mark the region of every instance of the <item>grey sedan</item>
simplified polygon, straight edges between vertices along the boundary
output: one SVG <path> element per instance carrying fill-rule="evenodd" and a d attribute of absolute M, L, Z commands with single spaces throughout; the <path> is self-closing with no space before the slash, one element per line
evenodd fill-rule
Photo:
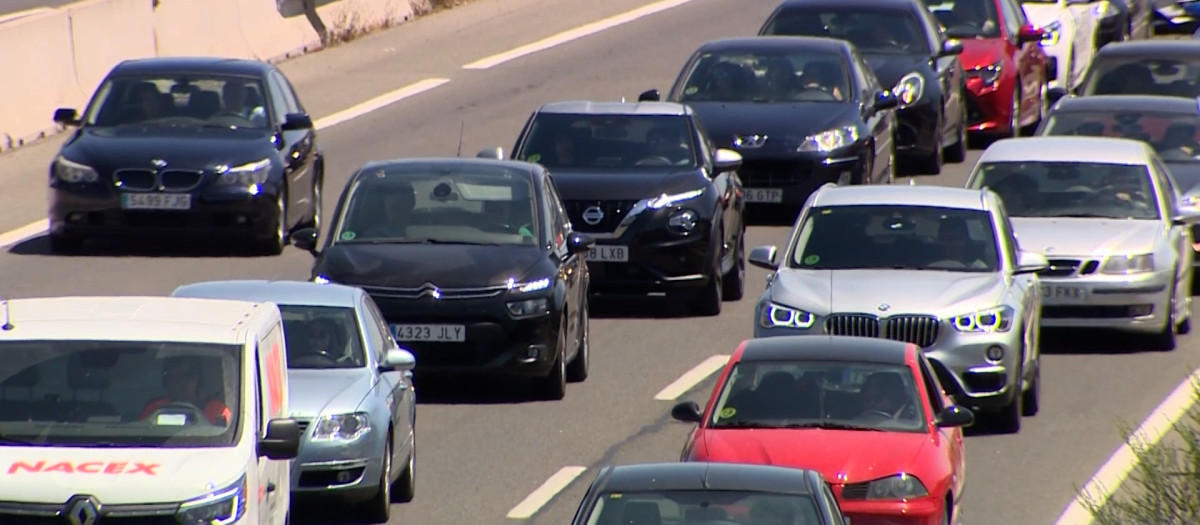
<path fill-rule="evenodd" d="M 999 411 L 998 422 L 1007 432 L 1019 432 L 1022 418 L 1038 411 L 1040 380 L 1039 322 L 1041 306 L 1037 273 L 1048 266 L 1041 254 L 1019 251 L 998 196 L 988 190 L 914 186 L 825 186 L 813 194 L 803 209 L 781 258 L 773 245 L 755 248 L 749 255 L 749 263 L 774 271 L 757 305 L 754 326 L 755 337 L 815 334 L 879 337 L 908 342 L 922 348 L 957 404 Z"/>
<path fill-rule="evenodd" d="M 416 360 L 411 353 L 398 347 L 373 300 L 358 287 L 293 281 L 214 281 L 181 286 L 171 294 L 176 297 L 231 299 L 276 303 L 282 312 L 288 356 L 291 416 L 300 420 L 304 439 L 292 470 L 292 493 L 296 498 L 333 497 L 352 504 L 369 522 L 382 523 L 389 519 L 391 503 L 411 501 L 415 487 L 415 440 L 416 392 L 411 378 Z"/>

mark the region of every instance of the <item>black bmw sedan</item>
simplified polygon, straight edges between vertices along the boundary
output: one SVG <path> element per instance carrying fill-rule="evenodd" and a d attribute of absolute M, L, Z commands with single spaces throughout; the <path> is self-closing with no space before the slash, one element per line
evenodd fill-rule
<path fill-rule="evenodd" d="M 699 315 L 719 315 L 723 300 L 739 300 L 743 294 L 745 272 L 744 221 L 745 195 L 737 171 L 743 159 L 733 150 L 715 149 L 689 106 L 665 102 L 599 102 L 577 101 L 546 104 L 532 114 L 515 144 L 514 158 L 543 165 L 550 170 L 565 203 L 568 216 L 575 229 L 594 236 L 598 243 L 587 253 L 593 279 L 590 291 L 597 294 L 626 295 L 663 294 L 686 305 Z"/>
<path fill-rule="evenodd" d="M 828 182 L 844 184 L 891 183 L 894 177 L 894 138 L 896 95 L 880 84 L 853 45 L 843 40 L 812 37 L 754 37 L 717 40 L 703 44 L 687 62 L 670 91 L 667 99 L 692 106 L 715 146 L 736 150 L 745 158 L 738 173 L 746 186 L 745 192 L 747 203 L 777 203 L 798 209 L 816 188 Z M 657 89 L 643 93 L 641 99 L 658 99 Z"/>
<path fill-rule="evenodd" d="M 580 382 L 588 376 L 588 268 L 582 257 L 594 240 L 573 230 L 556 189 L 541 165 L 513 161 L 461 158 L 416 158 L 367 163 L 352 174 L 339 200 L 334 220 L 323 248 L 317 251 L 317 231 L 311 227 L 297 230 L 292 236 L 295 246 L 314 252 L 313 280 L 360 286 L 374 299 L 396 340 L 416 355 L 422 371 L 485 374 L 533 377 L 541 394 L 550 399 L 563 399 L 567 381 Z"/>
<path fill-rule="evenodd" d="M 105 77 L 82 116 L 72 107 L 56 110 L 54 121 L 76 128 L 50 166 L 50 241 L 53 252 L 77 252 L 89 238 L 151 234 L 171 236 L 229 237 L 252 241 L 269 254 L 280 254 L 293 227 L 319 225 L 324 162 L 312 121 L 283 72 L 265 62 L 219 58 L 143 58 L 120 62 Z"/>
<path fill-rule="evenodd" d="M 938 22 L 920 0 L 783 0 L 760 29 L 759 35 L 789 35 L 837 38 L 851 42 L 861 52 L 880 83 L 890 88 L 899 100 L 896 145 L 898 155 L 915 161 L 920 172 L 939 175 L 944 161 L 957 163 L 965 160 L 967 127 L 965 73 L 958 55 L 962 53 L 962 43 L 953 39 L 945 39 Z"/>

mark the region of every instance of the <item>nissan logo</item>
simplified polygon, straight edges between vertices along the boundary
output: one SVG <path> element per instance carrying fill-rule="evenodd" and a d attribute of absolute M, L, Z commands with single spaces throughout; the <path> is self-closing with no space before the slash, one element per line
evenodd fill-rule
<path fill-rule="evenodd" d="M 99 513 L 99 506 L 97 502 L 89 496 L 82 496 L 75 499 L 67 505 L 66 517 L 70 525 L 94 525 L 98 519 Z"/>
<path fill-rule="evenodd" d="M 605 215 L 602 209 L 597 206 L 592 206 L 583 211 L 582 218 L 588 225 L 597 225 L 602 221 Z"/>

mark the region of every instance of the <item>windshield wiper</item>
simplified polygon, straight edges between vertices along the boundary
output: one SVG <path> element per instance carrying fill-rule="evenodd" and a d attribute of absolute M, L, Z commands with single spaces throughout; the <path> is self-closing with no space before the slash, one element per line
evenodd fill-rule
<path fill-rule="evenodd" d="M 815 428 L 826 429 L 849 430 L 874 431 L 878 431 L 882 432 L 883 430 L 878 428 L 847 423 L 824 421 L 819 422 L 799 423 L 785 425 L 781 428 Z"/>
<path fill-rule="evenodd" d="M 1125 217 L 1115 217 L 1110 215 L 1091 213 L 1069 213 L 1065 214 L 1056 214 L 1043 216 L 1043 217 L 1054 218 L 1098 218 L 1117 219 L 1121 219 Z"/>
<path fill-rule="evenodd" d="M 746 420 L 736 420 L 732 421 L 725 421 L 713 426 L 713 428 L 782 428 L 779 424 L 768 423 Z"/>

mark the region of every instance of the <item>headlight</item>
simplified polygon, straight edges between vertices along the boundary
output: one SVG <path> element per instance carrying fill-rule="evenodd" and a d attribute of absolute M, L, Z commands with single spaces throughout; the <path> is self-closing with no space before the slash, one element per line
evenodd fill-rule
<path fill-rule="evenodd" d="M 928 491 L 917 478 L 907 474 L 899 474 L 894 476 L 873 481 L 868 484 L 867 499 L 882 500 L 899 500 L 916 498 L 928 496 Z"/>
<path fill-rule="evenodd" d="M 547 298 L 537 298 L 528 300 L 509 302 L 506 306 L 511 316 L 519 318 L 535 316 L 547 313 L 549 304 Z"/>
<path fill-rule="evenodd" d="M 56 158 L 53 167 L 53 173 L 56 178 L 63 182 L 72 183 L 89 183 L 98 181 L 98 174 L 95 169 L 89 166 L 69 160 L 61 156 Z"/>
<path fill-rule="evenodd" d="M 1041 46 L 1053 46 L 1057 44 L 1060 38 L 1062 25 L 1060 21 L 1053 21 L 1042 28 L 1044 32 L 1043 38 L 1041 41 Z"/>
<path fill-rule="evenodd" d="M 510 278 L 507 283 L 508 290 L 517 292 L 518 293 L 528 293 L 543 290 L 549 288 L 552 283 L 552 279 L 548 277 L 523 283 L 519 283 L 514 279 Z"/>
<path fill-rule="evenodd" d="M 371 430 L 370 422 L 366 413 L 353 413 L 351 414 L 336 414 L 322 416 L 312 425 L 314 429 L 311 441 L 351 441 L 359 438 Z"/>
<path fill-rule="evenodd" d="M 1154 271 L 1154 263 L 1153 254 L 1148 254 L 1123 255 L 1111 256 L 1107 258 L 1101 271 L 1106 274 L 1115 274 L 1119 275 L 1143 273 Z"/>
<path fill-rule="evenodd" d="M 858 129 L 854 126 L 847 126 L 845 127 L 829 130 L 807 137 L 802 141 L 797 149 L 800 152 L 820 152 L 824 153 L 833 151 L 850 145 L 857 141 L 859 137 Z"/>
<path fill-rule="evenodd" d="M 1109 1 L 1102 0 L 1094 5 L 1092 9 L 1094 17 L 1102 19 L 1108 16 L 1113 10 Z"/>
<path fill-rule="evenodd" d="M 955 317 L 952 320 L 955 328 L 960 332 L 989 333 L 1000 332 L 1007 332 L 1012 326 L 1015 312 L 1011 307 L 1002 306 Z"/>
<path fill-rule="evenodd" d="M 691 210 L 685 209 L 674 212 L 669 218 L 667 223 L 670 230 L 677 233 L 686 233 L 690 232 L 696 227 L 698 220 L 697 214 Z"/>
<path fill-rule="evenodd" d="M 332 282 L 330 279 L 325 276 L 321 275 L 316 275 L 318 276 L 313 277 L 312 282 L 319 284 L 328 284 Z"/>
<path fill-rule="evenodd" d="M 703 194 L 704 190 L 703 188 L 670 195 L 664 194 L 649 200 L 647 207 L 654 209 L 659 209 L 698 197 Z"/>
<path fill-rule="evenodd" d="M 228 487 L 203 497 L 191 500 L 182 504 L 176 517 L 178 522 L 182 525 L 226 525 L 234 523 L 244 516 L 246 508 L 246 480 L 244 475 L 240 480 Z"/>
<path fill-rule="evenodd" d="M 1180 207 L 1191 208 L 1200 207 L 1200 196 L 1196 195 L 1189 195 L 1183 196 L 1180 200 Z"/>
<path fill-rule="evenodd" d="M 796 309 L 774 304 L 770 304 L 762 310 L 759 321 L 761 326 L 766 328 L 777 327 L 803 329 L 807 329 L 813 326 L 815 322 L 815 316 L 811 313 Z"/>
<path fill-rule="evenodd" d="M 216 170 L 218 174 L 217 183 L 223 185 L 231 185 L 248 186 L 265 183 L 268 177 L 271 165 L 270 159 L 262 159 L 262 160 L 234 167 L 230 167 L 226 165 L 218 166 Z"/>
<path fill-rule="evenodd" d="M 909 106 L 920 100 L 923 94 L 924 80 L 922 76 L 916 72 L 904 75 L 892 90 L 893 94 L 897 97 L 900 107 L 904 107 Z"/>
<path fill-rule="evenodd" d="M 998 61 L 991 65 L 967 71 L 967 78 L 979 78 L 984 85 L 993 85 L 998 81 L 1002 70 L 1002 62 Z"/>

